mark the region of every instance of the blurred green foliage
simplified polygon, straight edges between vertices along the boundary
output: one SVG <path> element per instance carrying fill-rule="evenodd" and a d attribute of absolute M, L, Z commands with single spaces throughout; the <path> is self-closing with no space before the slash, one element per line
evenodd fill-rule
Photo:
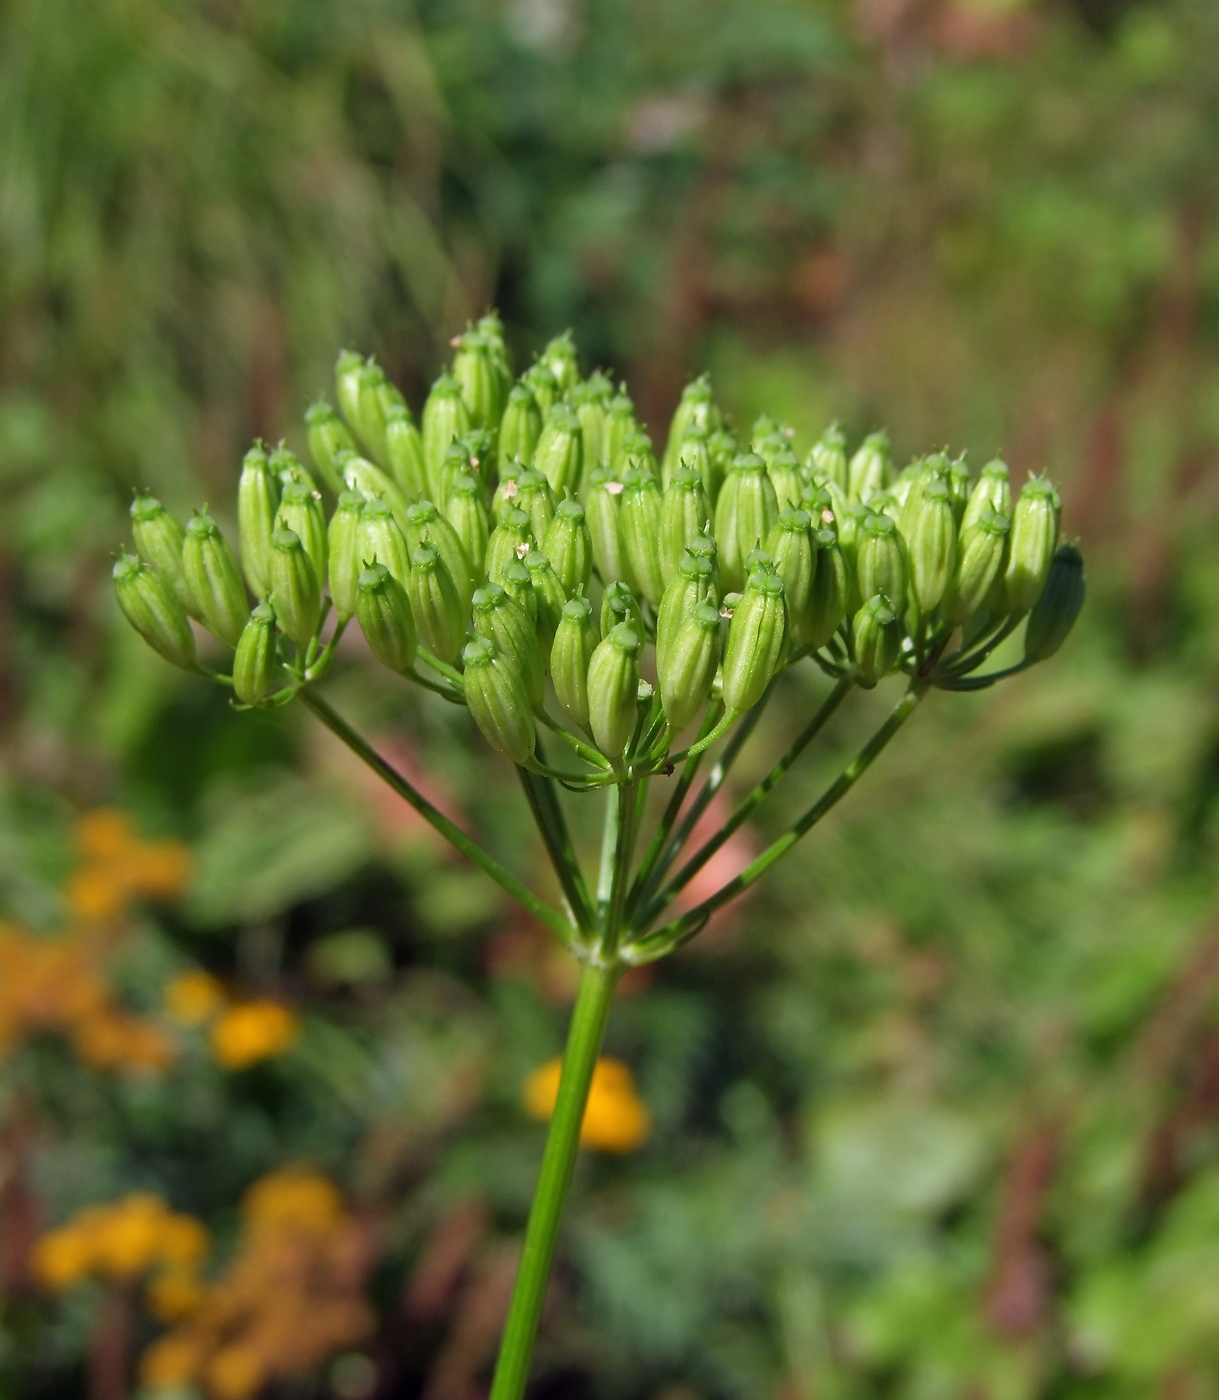
<path fill-rule="evenodd" d="M 466 1397 L 485 1374 L 541 1141 L 518 1107 L 523 1078 L 560 1046 L 566 983 L 542 944 L 294 717 L 241 715 L 148 656 L 116 621 L 103 580 L 133 482 L 176 506 L 226 500 L 248 439 L 288 432 L 344 342 L 375 352 L 416 403 L 463 318 L 497 301 L 521 360 L 567 323 L 629 383 L 644 416 L 660 428 L 688 374 L 705 367 L 744 423 L 765 404 L 809 438 L 836 415 L 854 431 L 887 423 L 899 452 L 948 440 L 1063 480 L 1066 529 L 1085 535 L 1094 591 L 1078 635 L 1055 664 L 985 697 L 938 697 L 798 860 L 617 1008 L 608 1049 L 633 1065 L 655 1129 L 637 1158 L 585 1160 L 542 1343 L 540 1395 L 809 1400 L 1204 1400 L 1219 1393 L 1219 1036 L 1214 875 L 1219 838 L 1219 558 L 1213 546 L 1219 413 L 1219 11 L 1210 0 L 713 0 L 458 0 L 454 3 L 9 0 L 0 10 L 0 672 L 0 896 L 10 918 L 56 928 L 73 813 L 109 801 L 194 847 L 196 880 L 182 903 L 139 924 L 113 970 L 132 1007 L 152 1015 L 172 974 L 202 964 L 240 991 L 291 998 L 304 1028 L 287 1054 L 238 1074 L 220 1070 L 197 1035 L 160 1080 L 83 1071 L 53 1037 L 9 1053 L 0 1082 L 0 1395 L 100 1399 L 98 1297 L 47 1300 L 28 1284 L 31 1238 L 80 1206 L 144 1187 L 209 1220 L 225 1248 L 242 1188 L 280 1163 L 305 1160 L 335 1175 L 378 1232 L 368 1287 L 383 1322 L 368 1346 L 379 1396 Z M 521 868 L 535 862 L 510 784 L 442 707 L 411 705 L 355 655 L 334 683 L 344 703 Z M 815 697 L 791 690 L 742 767 L 760 773 Z M 364 1395 L 340 1366 L 320 1371 L 299 1394 Z M 840 724 L 808 784 L 857 736 Z"/>

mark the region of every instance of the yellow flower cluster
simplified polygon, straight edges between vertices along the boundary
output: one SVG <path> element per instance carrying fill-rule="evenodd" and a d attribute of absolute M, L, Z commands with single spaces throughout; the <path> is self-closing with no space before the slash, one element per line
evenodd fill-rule
<path fill-rule="evenodd" d="M 182 1025 L 201 1026 L 210 1022 L 210 1042 L 213 1056 L 225 1068 L 238 1070 L 283 1052 L 295 1038 L 298 1031 L 298 1019 L 290 1009 L 267 997 L 232 1002 L 219 982 L 208 973 L 198 970 L 179 975 L 165 989 L 165 1005 L 169 1014 Z"/>
<path fill-rule="evenodd" d="M 188 849 L 175 840 L 144 841 L 137 837 L 128 814 L 112 809 L 97 809 L 82 816 L 74 833 L 81 861 L 66 884 L 65 897 L 71 913 L 83 921 L 110 922 L 125 913 L 135 898 L 170 898 L 182 892 L 190 873 Z"/>
<path fill-rule="evenodd" d="M 190 871 L 187 850 L 177 841 L 141 842 L 124 813 L 102 808 L 80 818 L 75 835 L 81 862 L 66 884 L 65 899 L 74 922 L 68 931 L 53 937 L 38 937 L 11 923 L 0 925 L 0 1054 L 27 1035 L 51 1032 L 66 1035 L 80 1061 L 96 1069 L 131 1067 L 160 1070 L 173 1060 L 173 1044 L 154 1023 L 126 1012 L 116 1001 L 105 967 L 119 933 L 114 923 L 137 896 L 168 897 L 180 891 Z"/>
<path fill-rule="evenodd" d="M 157 1270 L 152 1288 L 181 1286 L 182 1281 L 194 1281 L 194 1272 L 210 1249 L 207 1229 L 195 1217 L 170 1211 L 163 1200 L 154 1194 L 134 1193 L 110 1204 L 85 1208 L 63 1226 L 40 1237 L 31 1260 L 35 1279 L 51 1291 L 64 1291 L 86 1278 L 125 1283 Z"/>
<path fill-rule="evenodd" d="M 176 1327 L 149 1347 L 141 1360 L 141 1381 L 150 1393 L 199 1386 L 213 1400 L 248 1400 L 274 1379 L 304 1375 L 336 1351 L 352 1346 L 371 1333 L 376 1318 L 358 1291 L 370 1257 L 366 1230 L 348 1213 L 336 1188 L 325 1178 L 310 1172 L 286 1170 L 266 1176 L 249 1189 L 243 1203 L 243 1233 L 236 1256 L 222 1277 L 204 1289 Z"/>
<path fill-rule="evenodd" d="M 650 1129 L 650 1114 L 636 1091 L 633 1075 L 626 1064 L 614 1058 L 604 1057 L 599 1059 L 593 1073 L 588 1101 L 581 1127 L 580 1141 L 583 1146 L 605 1152 L 624 1154 L 638 1150 L 647 1139 Z M 523 1093 L 524 1108 L 536 1118 L 546 1122 L 552 1116 L 557 1098 L 562 1067 L 561 1059 L 555 1059 L 535 1070 L 527 1079 Z"/>

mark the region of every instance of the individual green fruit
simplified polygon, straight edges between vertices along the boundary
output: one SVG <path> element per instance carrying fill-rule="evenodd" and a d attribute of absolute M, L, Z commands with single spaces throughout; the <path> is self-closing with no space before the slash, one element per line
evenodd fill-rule
<path fill-rule="evenodd" d="M 575 498 L 568 496 L 561 501 L 545 533 L 542 543 L 543 552 L 550 561 L 566 596 L 586 587 L 590 580 L 593 561 L 593 547 L 587 523 L 585 509 Z"/>
<path fill-rule="evenodd" d="M 550 372 L 558 388 L 560 396 L 566 394 L 576 386 L 580 379 L 577 354 L 571 332 L 567 331 L 549 341 L 539 360 Z"/>
<path fill-rule="evenodd" d="M 538 602 L 534 591 L 532 575 L 522 559 L 513 559 L 502 572 L 500 582 L 506 593 L 522 610 L 528 618 L 530 623 L 538 632 L 540 647 L 542 642 L 542 637 L 538 622 Z"/>
<path fill-rule="evenodd" d="M 531 465 L 546 476 L 556 500 L 568 492 L 579 490 L 583 467 L 583 435 L 579 418 L 572 409 L 561 401 L 552 407 L 544 422 Z"/>
<path fill-rule="evenodd" d="M 789 507 L 782 510 L 766 544 L 767 551 L 773 561 L 773 566 L 783 583 L 792 642 L 803 645 L 806 641 L 805 631 L 816 560 L 816 550 L 812 537 L 808 513 L 802 509 Z"/>
<path fill-rule="evenodd" d="M 503 572 L 509 563 L 522 559 L 533 548 L 538 547 L 530 516 L 523 510 L 510 506 L 501 515 L 489 538 L 485 561 L 487 577 L 493 582 L 499 583 Z"/>
<path fill-rule="evenodd" d="M 298 482 L 290 482 L 284 486 L 275 520 L 275 527 L 285 526 L 297 534 L 310 559 L 319 580 L 326 578 L 327 560 L 327 526 L 319 493 Z"/>
<path fill-rule="evenodd" d="M 710 603 L 700 603 L 690 611 L 667 638 L 665 646 L 657 648 L 657 674 L 662 706 L 670 728 L 675 733 L 681 732 L 697 717 L 710 692 L 720 660 L 720 616 L 718 608 Z"/>
<path fill-rule="evenodd" d="M 872 688 L 894 668 L 898 658 L 903 634 L 897 611 L 891 601 L 879 594 L 870 598 L 856 614 L 852 626 L 856 668 L 856 681 L 864 688 Z"/>
<path fill-rule="evenodd" d="M 515 458 L 525 465 L 531 461 L 542 429 L 543 416 L 533 392 L 527 383 L 523 381 L 516 384 L 509 394 L 501 422 L 498 443 L 498 464 L 501 478 L 508 463 Z"/>
<path fill-rule="evenodd" d="M 526 471 L 533 470 L 519 459 L 514 457 L 501 466 L 497 486 L 492 498 L 490 510 L 492 523 L 496 520 L 501 512 L 510 506 L 516 506 L 520 478 Z"/>
<path fill-rule="evenodd" d="M 661 566 L 660 541 L 662 502 L 659 483 L 646 469 L 631 467 L 624 474 L 619 517 L 622 542 L 630 573 L 639 591 L 654 608 L 658 607 L 664 590 L 665 576 Z"/>
<path fill-rule="evenodd" d="M 672 418 L 661 465 L 663 481 L 666 486 L 682 459 L 681 448 L 686 434 L 693 430 L 705 438 L 720 428 L 722 417 L 715 403 L 708 376 L 703 375 L 689 383 L 684 390 Z"/>
<path fill-rule="evenodd" d="M 468 331 L 458 338 L 452 371 L 474 425 L 493 430 L 498 429 L 505 405 L 506 392 L 493 342 L 480 331 Z"/>
<path fill-rule="evenodd" d="M 119 606 L 129 622 L 164 659 L 177 666 L 190 670 L 195 664 L 194 638 L 183 604 L 173 590 L 153 568 L 133 555 L 122 553 L 113 568 L 113 579 Z"/>
<path fill-rule="evenodd" d="M 331 404 L 324 400 L 318 400 L 309 407 L 304 417 L 310 453 L 322 479 L 330 491 L 336 495 L 343 489 L 339 465 L 339 454 L 357 451 L 356 441 Z"/>
<path fill-rule="evenodd" d="M 617 478 L 625 462 L 624 444 L 638 431 L 633 402 L 623 390 L 612 398 L 606 409 L 606 418 L 603 430 L 603 454 L 601 464 L 609 469 L 609 479 Z"/>
<path fill-rule="evenodd" d="M 759 570 L 751 574 L 740 600 L 735 604 L 729 626 L 723 665 L 723 702 L 730 712 L 743 713 L 752 707 L 762 696 L 786 655 L 788 635 L 783 583 L 777 573 Z"/>
<path fill-rule="evenodd" d="M 550 523 L 555 513 L 555 497 L 544 474 L 530 467 L 518 476 L 516 496 L 512 503 L 516 508 L 525 511 L 530 519 L 535 539 L 540 542 L 544 539 Z"/>
<path fill-rule="evenodd" d="M 471 581 L 476 581 L 483 576 L 490 530 L 490 520 L 483 489 L 477 477 L 470 473 L 462 473 L 451 482 L 444 513 L 460 542 L 469 570 Z"/>
<path fill-rule="evenodd" d="M 163 582 L 185 607 L 187 602 L 187 593 L 182 563 L 182 551 L 185 535 L 184 526 L 155 498 L 144 493 L 135 497 L 130 508 L 134 539 L 138 553 L 156 572 Z"/>
<path fill-rule="evenodd" d="M 358 578 L 362 565 L 360 532 L 361 516 L 365 503 L 363 494 L 345 489 L 340 495 L 328 527 L 328 557 L 329 593 L 340 618 L 349 618 L 355 614 Z"/>
<path fill-rule="evenodd" d="M 947 483 L 937 480 L 926 484 L 920 492 L 917 508 L 905 515 L 904 529 L 909 565 L 909 582 L 911 598 L 921 617 L 928 617 L 939 605 L 947 591 L 956 567 L 957 536 L 954 507 Z"/>
<path fill-rule="evenodd" d="M 822 474 L 834 482 L 840 491 L 845 494 L 849 488 L 849 473 L 844 434 L 837 423 L 833 423 L 823 433 L 811 450 L 806 462 L 806 470 L 811 474 Z"/>
<path fill-rule="evenodd" d="M 728 591 L 740 591 L 745 581 L 744 561 L 750 552 L 769 537 L 778 515 L 778 502 L 763 459 L 755 454 L 743 454 L 736 457 L 721 489 L 716 508 L 714 534 L 719 547 L 719 568 L 723 588 Z"/>
<path fill-rule="evenodd" d="M 316 484 L 311 475 L 297 456 L 281 442 L 269 453 L 269 466 L 275 474 L 282 488 L 291 482 L 296 482 L 304 485 L 311 489 L 316 489 Z"/>
<path fill-rule="evenodd" d="M 709 518 L 718 494 L 723 474 L 717 461 L 710 452 L 710 435 L 691 427 L 683 436 L 677 450 L 678 460 L 673 472 L 681 466 L 690 467 L 699 474 Z"/>
<path fill-rule="evenodd" d="M 591 603 L 581 595 L 566 602 L 561 612 L 550 653 L 550 673 L 556 696 L 565 715 L 576 725 L 589 732 L 588 668 L 598 640 Z"/>
<path fill-rule="evenodd" d="M 406 587 L 382 564 L 374 563 L 361 571 L 358 579 L 356 617 L 372 652 L 388 669 L 398 674 L 406 674 L 413 668 L 417 651 L 417 633 Z"/>
<path fill-rule="evenodd" d="M 245 454 L 239 480 L 237 500 L 241 559 L 247 581 L 257 597 L 264 598 L 269 590 L 270 543 L 280 502 L 282 485 L 261 445 L 257 445 Z"/>
<path fill-rule="evenodd" d="M 414 503 L 408 508 L 403 532 L 412 551 L 424 543 L 429 543 L 436 548 L 457 591 L 463 616 L 468 612 L 470 597 L 481 575 L 476 578 L 474 569 L 454 528 L 430 500 L 425 499 Z"/>
<path fill-rule="evenodd" d="M 467 607 L 463 603 L 451 573 L 443 557 L 434 543 L 425 540 L 412 551 L 410 571 L 406 583 L 408 598 L 419 637 L 431 652 L 446 664 L 454 665 L 460 655 L 466 632 Z"/>
<path fill-rule="evenodd" d="M 411 568 L 409 543 L 387 503 L 379 499 L 365 502 L 360 514 L 357 538 L 357 556 L 361 567 L 378 563 L 385 567 L 393 577 L 405 586 Z"/>
<path fill-rule="evenodd" d="M 833 530 L 824 529 L 814 533 L 813 540 L 817 547 L 812 585 L 806 610 L 799 629 L 801 642 L 815 650 L 825 646 L 832 638 L 846 615 L 850 585 L 847 565 Z"/>
<path fill-rule="evenodd" d="M 1040 662 L 1056 653 L 1072 629 L 1084 602 L 1086 587 L 1083 560 L 1077 548 L 1072 543 L 1064 543 L 1058 547 L 1045 585 L 1029 616 L 1026 626 L 1024 654 L 1027 661 Z"/>
<path fill-rule="evenodd" d="M 632 590 L 622 581 L 618 580 L 606 587 L 603 593 L 600 617 L 600 632 L 603 638 L 618 624 L 629 621 L 641 639 L 646 635 L 640 605 Z"/>
<path fill-rule="evenodd" d="M 661 575 L 666 586 L 678 567 L 689 545 L 709 522 L 709 508 L 699 467 L 681 462 L 672 472 L 662 498 L 659 528 L 659 550 Z"/>
<path fill-rule="evenodd" d="M 1012 617 L 1021 617 L 1032 608 L 1044 588 L 1058 544 L 1060 504 L 1058 493 L 1050 482 L 1043 478 L 1031 477 L 1026 483 L 1014 510 L 1005 580 L 1007 610 Z"/>
<path fill-rule="evenodd" d="M 185 530 L 182 558 L 184 580 L 192 611 L 212 633 L 231 647 L 235 647 L 248 618 L 249 604 L 235 556 L 211 516 L 202 510 L 194 515 Z"/>
<path fill-rule="evenodd" d="M 660 471 L 655 456 L 651 439 L 641 428 L 635 428 L 625 436 L 621 444 L 619 472 L 620 478 L 625 481 L 627 472 L 632 468 L 643 471 L 659 483 Z"/>
<path fill-rule="evenodd" d="M 427 474 L 421 433 L 404 403 L 385 415 L 386 462 L 390 474 L 408 502 L 427 495 Z"/>
<path fill-rule="evenodd" d="M 972 529 L 989 509 L 1011 518 L 1011 493 L 1009 469 L 1001 459 L 994 459 L 983 467 L 969 497 L 961 522 L 961 532 Z"/>
<path fill-rule="evenodd" d="M 956 574 L 943 604 L 944 615 L 954 624 L 963 624 L 982 607 L 1004 564 L 1011 524 L 1007 517 L 994 510 L 988 510 L 971 530 L 962 532 Z"/>
<path fill-rule="evenodd" d="M 546 365 L 539 361 L 529 368 L 521 377 L 519 382 L 525 385 L 533 395 L 543 422 L 553 407 L 562 397 L 562 392 L 554 376 Z"/>
<path fill-rule="evenodd" d="M 263 601 L 253 609 L 238 642 L 232 668 L 234 690 L 238 700 L 251 707 L 263 704 L 276 690 L 282 678 L 282 667 L 279 662 L 275 611 L 269 603 Z"/>
<path fill-rule="evenodd" d="M 321 620 L 321 592 L 318 576 L 301 540 L 292 529 L 281 526 L 273 534 L 270 566 L 271 600 L 281 629 L 301 651 L 305 650 L 316 634 Z"/>
<path fill-rule="evenodd" d="M 589 729 L 600 752 L 610 759 L 620 758 L 629 743 L 636 724 L 639 680 L 639 655 L 642 648 L 642 635 L 630 622 L 615 625 L 593 651 L 589 664 L 588 681 Z"/>
<path fill-rule="evenodd" d="M 849 462 L 847 493 L 851 501 L 867 504 L 884 490 L 891 477 L 891 461 L 888 435 L 882 431 L 869 434 Z"/>
<path fill-rule="evenodd" d="M 771 483 L 775 490 L 779 510 L 789 507 L 798 507 L 803 493 L 805 484 L 798 460 L 789 447 L 785 445 L 777 452 L 767 459 L 767 470 Z"/>
<path fill-rule="evenodd" d="M 708 558 L 697 556 L 687 551 L 665 589 L 657 615 L 656 636 L 656 655 L 671 645 L 673 634 L 689 612 L 702 602 L 716 602 L 712 563 Z"/>
<path fill-rule="evenodd" d="M 584 457 L 587 468 L 600 464 L 603 458 L 607 407 L 613 395 L 612 383 L 603 372 L 598 371 L 574 387 L 568 395 L 569 402 L 579 418 L 583 434 Z"/>
<path fill-rule="evenodd" d="M 340 352 L 336 362 L 335 371 L 336 392 L 341 413 L 351 431 L 358 434 L 360 417 L 360 376 L 365 364 L 364 357 L 353 350 L 345 349 Z"/>
<path fill-rule="evenodd" d="M 375 462 L 384 468 L 390 466 L 386 435 L 386 417 L 391 409 L 401 409 L 405 407 L 401 394 L 388 380 L 382 368 L 373 359 L 368 359 L 354 374 L 357 399 L 357 419 L 352 425 L 357 438 Z"/>
<path fill-rule="evenodd" d="M 549 654 L 562 612 L 567 600 L 567 593 L 560 578 L 546 554 L 536 549 L 526 555 L 523 562 L 531 577 L 533 595 L 536 605 L 536 623 L 540 643 L 544 656 Z"/>
<path fill-rule="evenodd" d="M 340 459 L 340 468 L 346 488 L 358 491 L 369 499 L 382 498 L 391 508 L 400 526 L 406 531 L 410 506 L 403 492 L 391 477 L 366 459 L 358 456 L 345 456 Z"/>
<path fill-rule="evenodd" d="M 590 474 L 584 494 L 584 503 L 593 559 L 602 582 L 607 584 L 613 581 L 626 579 L 628 569 L 621 531 L 620 503 L 623 486 L 607 466 L 597 468 Z"/>
<path fill-rule="evenodd" d="M 445 373 L 436 380 L 425 403 L 422 415 L 422 438 L 424 459 L 429 496 L 436 501 L 443 495 L 442 469 L 446 453 L 452 441 L 465 435 L 474 426 L 458 382 L 451 374 Z"/>
<path fill-rule="evenodd" d="M 536 725 L 517 667 L 501 656 L 492 642 L 480 636 L 466 646 L 463 655 L 465 698 L 471 715 L 491 746 L 516 764 L 526 764 L 533 755 L 536 743 Z"/>
<path fill-rule="evenodd" d="M 474 592 L 472 606 L 472 619 L 475 632 L 491 640 L 501 655 L 520 672 L 525 692 L 532 707 L 541 706 L 544 694 L 544 666 L 536 626 L 522 607 L 498 584 L 491 582 Z"/>

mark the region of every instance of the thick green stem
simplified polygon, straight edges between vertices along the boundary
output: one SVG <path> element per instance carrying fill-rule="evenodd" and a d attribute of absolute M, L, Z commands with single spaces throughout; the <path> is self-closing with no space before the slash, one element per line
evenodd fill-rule
<path fill-rule="evenodd" d="M 481 869 L 525 909 L 565 942 L 571 942 L 573 930 L 569 921 L 520 882 L 494 858 L 440 811 L 401 774 L 388 763 L 356 730 L 310 687 L 305 686 L 298 692 L 300 699 L 326 726 L 453 846 Z"/>
<path fill-rule="evenodd" d="M 719 830 L 686 862 L 654 900 L 638 921 L 641 928 L 650 924 L 689 882 L 723 846 L 778 784 L 829 720 L 853 687 L 851 680 L 844 679 L 839 681 L 813 717 L 792 743 L 767 776 L 750 791 Z"/>
<path fill-rule="evenodd" d="M 565 1199 L 570 1184 L 593 1072 L 599 1055 L 619 968 L 590 964 L 583 966 L 579 991 L 569 1031 L 557 1101 L 547 1137 L 539 1179 L 528 1222 L 521 1259 L 502 1339 L 490 1400 L 519 1400 L 524 1395 Z"/>
<path fill-rule="evenodd" d="M 768 847 L 736 877 L 680 918 L 629 945 L 622 955 L 634 964 L 648 963 L 671 952 L 700 930 L 714 912 L 746 890 L 783 856 L 849 791 L 901 727 L 929 689 L 929 682 L 914 682 L 888 718 L 823 794 L 785 833 Z"/>

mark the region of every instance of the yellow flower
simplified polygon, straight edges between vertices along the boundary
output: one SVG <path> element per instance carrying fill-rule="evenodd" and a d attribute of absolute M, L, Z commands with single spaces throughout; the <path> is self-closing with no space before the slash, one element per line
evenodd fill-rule
<path fill-rule="evenodd" d="M 35 1279 L 42 1286 L 52 1291 L 62 1291 L 68 1289 L 88 1275 L 93 1265 L 93 1243 L 88 1232 L 72 1225 L 68 1225 L 42 1236 L 36 1243 L 32 1258 L 32 1268 Z"/>
<path fill-rule="evenodd" d="M 186 1026 L 198 1026 L 211 1019 L 225 1004 L 225 993 L 219 981 L 210 974 L 200 969 L 181 974 L 172 980 L 165 989 L 164 1001 L 167 1012 L 173 1019 Z"/>
<path fill-rule="evenodd" d="M 94 1225 L 94 1245 L 97 1270 L 103 1274 L 118 1279 L 128 1279 L 141 1274 L 155 1262 L 158 1256 L 161 1233 L 167 1213 L 163 1200 L 151 1194 L 135 1193 L 116 1203 Z"/>
<path fill-rule="evenodd" d="M 195 1381 L 206 1350 L 205 1340 L 190 1334 L 173 1333 L 156 1341 L 144 1351 L 140 1366 L 140 1377 L 144 1387 L 151 1392 L 177 1390 Z"/>
<path fill-rule="evenodd" d="M 647 1139 L 650 1129 L 650 1116 L 645 1105 L 636 1093 L 633 1076 L 628 1066 L 620 1060 L 604 1057 L 595 1066 L 580 1135 L 581 1144 L 586 1147 L 610 1153 L 630 1153 L 640 1148 Z M 555 1059 L 540 1067 L 528 1077 L 522 1094 L 526 1110 L 534 1117 L 546 1122 L 552 1116 L 557 1097 L 562 1067 L 561 1059 Z"/>
<path fill-rule="evenodd" d="M 209 1394 L 219 1400 L 246 1400 L 261 1388 L 266 1378 L 266 1368 L 257 1351 L 250 1347 L 237 1344 L 226 1347 L 215 1354 L 206 1371 L 206 1384 Z"/>
<path fill-rule="evenodd" d="M 42 1237 L 35 1247 L 34 1268 L 39 1281 L 48 1288 L 62 1290 L 90 1275 L 119 1280 L 132 1279 L 160 1264 L 181 1272 L 199 1262 L 209 1250 L 209 1236 L 203 1224 L 192 1217 L 171 1212 L 157 1195 L 136 1192 L 112 1203 L 83 1209 L 65 1226 Z"/>
<path fill-rule="evenodd" d="M 146 1290 L 146 1300 L 150 1313 L 159 1320 L 167 1323 L 178 1322 L 198 1310 L 205 1298 L 207 1291 L 204 1285 L 195 1274 L 187 1270 L 175 1268 L 159 1274 L 148 1283 Z"/>
<path fill-rule="evenodd" d="M 267 1230 L 301 1230 L 313 1233 L 323 1233 L 335 1227 L 343 1216 L 343 1202 L 337 1189 L 325 1176 L 302 1170 L 286 1169 L 263 1177 L 247 1190 L 241 1206 L 250 1227 Z"/>
<path fill-rule="evenodd" d="M 261 1060 L 282 1053 L 296 1036 L 298 1023 L 296 1016 L 280 1003 L 267 999 L 258 999 L 229 1007 L 212 1027 L 211 1040 L 213 1054 L 219 1063 L 229 1069 L 243 1069 Z"/>

